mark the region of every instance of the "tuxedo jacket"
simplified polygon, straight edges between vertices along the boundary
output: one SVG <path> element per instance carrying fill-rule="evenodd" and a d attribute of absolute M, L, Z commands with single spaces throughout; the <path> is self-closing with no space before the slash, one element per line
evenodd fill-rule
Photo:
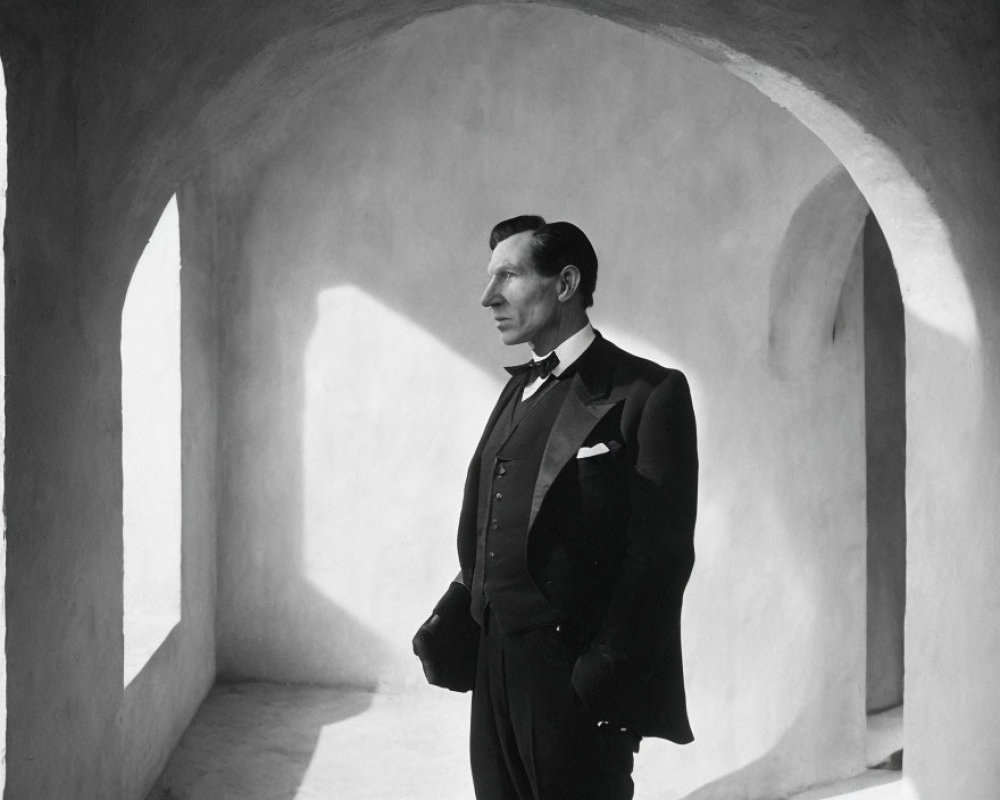
<path fill-rule="evenodd" d="M 688 384 L 683 374 L 625 352 L 599 335 L 568 371 L 571 385 L 547 441 L 531 501 L 525 556 L 531 580 L 556 611 L 567 633 L 585 642 L 584 652 L 577 660 L 572 675 L 573 686 L 596 721 L 607 721 L 638 733 L 684 743 L 693 740 L 687 717 L 681 654 L 680 624 L 682 597 L 694 562 L 693 535 L 697 503 L 698 464 L 695 423 Z M 477 535 L 486 523 L 486 510 L 479 507 L 481 454 L 489 434 L 524 379 L 515 377 L 504 388 L 478 445 L 468 471 L 458 529 L 458 550 L 461 573 L 455 584 L 471 588 L 477 550 Z M 435 610 L 449 624 L 467 624 L 470 594 L 454 584 Z"/>

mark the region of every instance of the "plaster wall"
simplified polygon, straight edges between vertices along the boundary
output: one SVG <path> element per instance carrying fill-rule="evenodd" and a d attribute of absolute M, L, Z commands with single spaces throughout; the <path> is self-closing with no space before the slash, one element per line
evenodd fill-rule
<path fill-rule="evenodd" d="M 214 335 L 204 273 L 195 268 L 182 274 L 184 378 L 188 381 L 183 398 L 184 546 L 182 620 L 125 693 L 123 682 L 123 623 L 120 320 L 129 277 L 174 187 L 120 208 L 121 192 L 103 192 L 85 204 L 86 162 L 100 175 L 121 156 L 112 150 L 84 157 L 78 146 L 73 60 L 57 26 L 35 40 L 11 43 L 10 28 L 4 28 L 4 58 L 14 77 L 9 83 L 8 114 L 20 122 L 10 130 L 10 208 L 5 235 L 7 318 L 7 468 L 5 479 L 9 580 L 6 585 L 8 687 L 5 798 L 74 798 L 99 800 L 140 796 L 168 755 L 214 678 L 214 386 Z"/>
<path fill-rule="evenodd" d="M 8 211 L 5 228 L 6 340 L 6 411 L 5 506 L 7 518 L 7 745 L 5 797 L 77 797 L 96 800 L 120 795 L 121 738 L 118 717 L 122 695 L 121 518 L 120 421 L 117 321 L 121 308 L 93 302 L 74 277 L 75 268 L 87 270 L 77 246 L 75 193 L 66 189 L 75 179 L 74 105 L 69 50 L 58 32 L 47 29 L 38 47 L 7 38 L 4 56 L 8 88 L 9 149 Z"/>
<path fill-rule="evenodd" d="M 770 366 L 771 277 L 780 256 L 822 264 L 823 250 L 802 231 L 788 232 L 798 209 L 838 166 L 829 151 L 794 119 L 727 73 L 669 45 L 596 19 L 548 9 L 476 8 L 422 20 L 347 63 L 317 92 L 260 177 L 244 176 L 254 199 L 240 225 L 240 253 L 226 269 L 221 395 L 226 494 L 220 512 L 218 663 L 221 677 L 402 687 L 423 683 L 408 640 L 455 572 L 454 533 L 465 467 L 509 365 L 528 355 L 502 348 L 478 299 L 484 285 L 489 226 L 525 210 L 577 221 L 593 238 L 602 263 L 593 315 L 596 326 L 618 344 L 688 372 L 700 426 L 702 485 L 695 573 L 686 598 L 684 633 L 695 744 L 682 750 L 656 741 L 643 746 L 638 782 L 649 797 L 716 796 L 735 791 L 760 796 L 863 768 L 865 558 L 860 239 L 862 216 L 811 203 L 810 217 L 843 230 L 821 276 L 808 363 L 777 374 Z"/>

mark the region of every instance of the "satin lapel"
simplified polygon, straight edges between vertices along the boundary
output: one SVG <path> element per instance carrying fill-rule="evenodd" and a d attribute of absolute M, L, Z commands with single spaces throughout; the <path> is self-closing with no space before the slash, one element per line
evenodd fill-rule
<path fill-rule="evenodd" d="M 580 376 L 576 374 L 572 379 L 572 390 L 568 393 L 547 441 L 533 495 L 528 526 L 530 532 L 543 501 L 557 475 L 581 447 L 588 435 L 602 418 L 617 402 L 612 400 L 594 400 Z"/>

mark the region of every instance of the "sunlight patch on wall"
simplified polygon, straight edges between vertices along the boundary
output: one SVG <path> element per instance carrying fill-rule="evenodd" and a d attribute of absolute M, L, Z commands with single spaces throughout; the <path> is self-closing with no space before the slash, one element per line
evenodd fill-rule
<path fill-rule="evenodd" d="M 124 572 L 124 682 L 127 686 L 149 660 L 181 617 L 181 390 L 180 363 L 180 281 L 179 224 L 176 198 L 170 199 L 138 263 L 125 300 L 122 319 L 122 437 Z"/>
<path fill-rule="evenodd" d="M 410 650 L 410 637 L 458 570 L 455 538 L 466 468 L 500 384 L 420 326 L 355 286 L 346 285 L 321 291 L 317 299 L 317 324 L 305 353 L 304 484 L 304 570 L 311 583 L 328 598 L 393 645 L 399 658 L 380 667 L 382 681 L 396 681 L 420 670 Z"/>

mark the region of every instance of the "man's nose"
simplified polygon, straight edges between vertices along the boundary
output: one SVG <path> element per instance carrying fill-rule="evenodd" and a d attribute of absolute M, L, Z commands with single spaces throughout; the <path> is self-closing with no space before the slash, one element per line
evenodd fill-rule
<path fill-rule="evenodd" d="M 481 299 L 481 305 L 485 307 L 492 307 L 498 305 L 503 300 L 497 288 L 497 283 L 495 279 L 491 279 L 488 283 Z"/>

